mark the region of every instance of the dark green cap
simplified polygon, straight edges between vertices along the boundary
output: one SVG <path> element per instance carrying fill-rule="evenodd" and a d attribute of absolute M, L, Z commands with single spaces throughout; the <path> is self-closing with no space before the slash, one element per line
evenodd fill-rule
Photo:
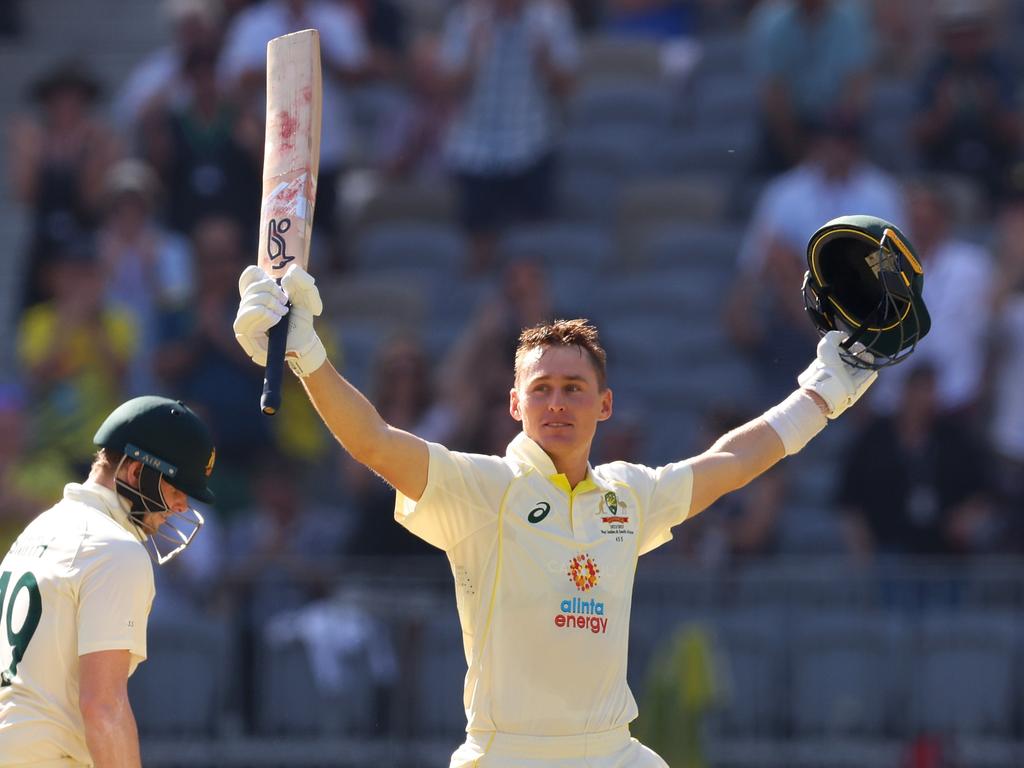
<path fill-rule="evenodd" d="M 94 438 L 95 445 L 122 452 L 130 459 L 139 461 L 159 471 L 171 485 L 192 497 L 205 502 L 212 502 L 215 496 L 207 486 L 207 480 L 212 472 L 216 454 L 209 430 L 196 414 L 182 402 L 158 396 L 142 396 L 127 401 L 114 410 L 100 426 Z"/>

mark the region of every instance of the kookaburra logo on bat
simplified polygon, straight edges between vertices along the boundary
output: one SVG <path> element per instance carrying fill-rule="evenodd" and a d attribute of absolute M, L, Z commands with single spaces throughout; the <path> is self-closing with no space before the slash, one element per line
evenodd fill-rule
<path fill-rule="evenodd" d="M 288 254 L 286 248 L 286 241 L 283 235 L 291 228 L 291 221 L 288 217 L 281 219 L 270 219 L 268 226 L 267 249 L 268 256 L 273 265 L 273 270 L 281 269 L 294 259 L 294 256 Z"/>

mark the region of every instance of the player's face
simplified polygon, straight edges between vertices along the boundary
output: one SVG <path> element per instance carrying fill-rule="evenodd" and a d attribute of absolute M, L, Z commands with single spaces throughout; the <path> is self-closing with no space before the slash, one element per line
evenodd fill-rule
<path fill-rule="evenodd" d="M 143 515 L 143 524 L 149 534 L 155 533 L 171 515 L 185 512 L 191 508 L 188 495 L 168 483 L 162 476 L 159 484 L 168 510 L 164 512 L 147 513 Z"/>
<path fill-rule="evenodd" d="M 519 380 L 510 393 L 510 414 L 522 423 L 525 434 L 536 442 L 555 460 L 588 457 L 597 424 L 611 416 L 612 394 L 610 389 L 599 390 L 596 370 L 585 350 L 577 346 L 554 346 L 532 349 L 522 361 Z"/>

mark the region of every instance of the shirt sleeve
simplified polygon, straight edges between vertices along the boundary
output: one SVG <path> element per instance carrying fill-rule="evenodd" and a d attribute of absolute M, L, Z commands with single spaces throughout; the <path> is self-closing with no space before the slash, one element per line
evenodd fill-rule
<path fill-rule="evenodd" d="M 495 522 L 506 492 L 512 480 L 512 469 L 498 457 L 453 452 L 438 443 L 429 443 L 429 464 L 427 485 L 421 498 L 417 502 L 396 491 L 395 519 L 413 534 L 442 550 L 449 551 L 468 536 L 482 527 Z"/>
<path fill-rule="evenodd" d="M 78 611 L 78 655 L 109 650 L 127 650 L 134 656 L 132 667 L 146 658 L 146 627 L 155 592 L 152 566 L 145 549 L 136 542 L 118 541 L 109 543 L 97 552 L 92 562 L 86 564 L 80 588 Z"/>
<path fill-rule="evenodd" d="M 562 3 L 535 6 L 538 19 L 537 23 L 546 39 L 553 62 L 563 71 L 567 72 L 576 71 L 579 61 L 579 47 L 569 10 Z"/>
<path fill-rule="evenodd" d="M 641 465 L 618 462 L 603 467 L 618 481 L 628 485 L 635 495 L 640 506 L 638 555 L 646 554 L 672 539 L 671 528 L 685 521 L 689 514 L 692 498 L 693 473 L 689 461 L 681 461 L 654 468 Z"/>

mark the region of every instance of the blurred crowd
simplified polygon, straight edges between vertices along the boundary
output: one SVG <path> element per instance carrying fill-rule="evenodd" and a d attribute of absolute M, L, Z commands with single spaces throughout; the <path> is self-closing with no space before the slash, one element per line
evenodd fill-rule
<path fill-rule="evenodd" d="M 405 184 L 452 194 L 451 224 L 467 244 L 458 272 L 477 298 L 468 322 L 438 346 L 411 331 L 375 347 L 364 388 L 388 422 L 459 450 L 501 453 L 518 428 L 506 409 L 518 329 L 581 308 L 552 283 L 550 260 L 503 257 L 501 239 L 518 226 L 562 219 L 566 122 L 601 44 L 620 42 L 622 51 L 649 51 L 674 113 L 701 112 L 695 75 L 714 38 L 740 41 L 731 49 L 753 139 L 741 162 L 720 173 L 730 188 L 729 212 L 719 224 L 744 233 L 713 323 L 757 375 L 746 396 L 708 408 L 697 433 L 678 433 L 678 459 L 694 454 L 719 434 L 784 397 L 812 355 L 816 337 L 799 299 L 807 239 L 826 220 L 847 213 L 872 213 L 898 224 L 911 238 L 926 272 L 924 293 L 934 325 L 909 362 L 884 372 L 866 404 L 852 413 L 821 505 L 842 522 L 844 550 L 864 561 L 888 555 L 962 556 L 1024 551 L 1018 513 L 1024 504 L 1024 168 L 1021 159 L 1022 60 L 1012 45 L 1024 19 L 1018 4 L 993 0 L 452 0 L 161 0 L 168 38 L 117 82 L 99 82 L 86 60 L 57 60 L 36 79 L 9 131 L 9 182 L 28 219 L 16 330 L 16 374 L 0 384 L 0 550 L 32 515 L 59 498 L 63 483 L 85 477 L 94 429 L 116 403 L 143 392 L 179 396 L 202 414 L 215 431 L 219 462 L 212 481 L 219 501 L 194 549 L 160 577 L 178 601 L 161 597 L 156 609 L 213 609 L 221 596 L 212 584 L 245 585 L 245 616 L 254 626 L 329 592 L 336 569 L 348 559 L 432 554 L 391 520 L 392 495 L 379 479 L 347 458 L 326 434 L 295 381 L 285 395 L 287 414 L 271 421 L 257 412 L 262 377 L 231 337 L 239 272 L 255 259 L 260 204 L 266 41 L 309 26 L 320 29 L 324 79 L 322 147 L 312 260 L 318 283 L 342 286 L 362 269 L 352 251 L 359 207 L 381 190 Z M 665 554 L 715 566 L 786 553 L 778 533 L 795 472 L 783 465 L 681 530 Z M 622 411 L 600 436 L 598 459 L 644 459 L 643 442 L 659 414 Z M 323 325 L 325 340 L 347 359 L 350 340 L 344 322 Z M 0 18 L 0 36 L 27 35 L 13 2 Z M 636 114 L 613 119 L 627 135 Z"/>

